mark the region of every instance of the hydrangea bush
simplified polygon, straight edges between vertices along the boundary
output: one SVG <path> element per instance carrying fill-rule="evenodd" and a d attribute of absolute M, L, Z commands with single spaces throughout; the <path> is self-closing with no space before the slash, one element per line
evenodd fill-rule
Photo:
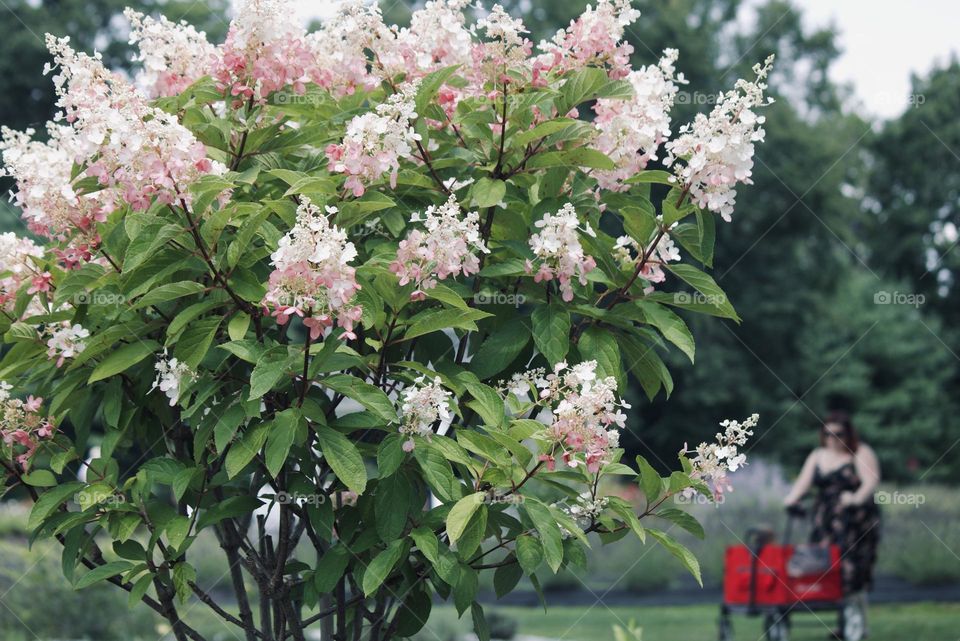
<path fill-rule="evenodd" d="M 105 69 L 98 55 L 76 52 L 67 39 L 47 36 L 60 112 L 43 137 L 3 129 L 0 151 L 31 238 L 0 235 L 2 461 L 8 489 L 19 488 L 35 500 L 29 522 L 34 538 L 54 537 L 63 544 L 63 570 L 77 588 L 108 580 L 166 618 L 177 641 L 203 638 L 183 617 L 186 600 L 210 608 L 248 641 L 301 639 L 315 623 L 339 641 L 409 637 L 424 625 L 435 597 L 451 600 L 486 639 L 483 609 L 476 601 L 480 572 L 491 572 L 499 596 L 546 573 L 585 563 L 585 548 L 631 535 L 666 547 L 698 577 L 698 563 L 662 524 L 702 533 L 694 519 L 664 502 L 678 494 L 723 492 L 725 472 L 744 463 L 740 451 L 757 420 L 725 422 L 717 442 L 681 451 L 675 471 L 665 478 L 644 458 L 623 461 L 620 431 L 638 428 L 622 395 L 632 379 L 651 397 L 673 388 L 660 351 L 673 345 L 694 360 L 694 340 L 674 308 L 737 320 L 733 306 L 703 267 L 712 265 L 716 215 L 730 220 L 738 184 L 750 182 L 754 144 L 761 140 L 768 59 L 690 124 L 675 126 L 669 112 L 685 81 L 676 50 L 647 66 L 633 69 L 623 32 L 640 15 L 624 0 L 601 0 L 549 41 L 532 45 L 520 19 L 459 0 L 430 0 L 404 28 L 385 25 L 375 4 L 348 1 L 317 32 L 307 33 L 283 0 L 250 0 L 240 5 L 224 43 L 215 46 L 191 26 L 127 11 L 143 72 L 133 80 Z M 195 579 L 190 545 L 205 529 L 217 535 L 236 606 L 225 607 Z M 638 507 L 602 491 L 613 480 L 640 484 L 646 503 Z"/>

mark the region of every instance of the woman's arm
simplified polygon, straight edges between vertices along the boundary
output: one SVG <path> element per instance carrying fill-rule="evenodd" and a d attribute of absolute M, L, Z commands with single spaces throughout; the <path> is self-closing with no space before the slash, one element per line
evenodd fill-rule
<path fill-rule="evenodd" d="M 817 462 L 818 450 L 814 450 L 808 456 L 799 474 L 790 491 L 784 500 L 784 505 L 790 506 L 798 502 L 807 492 L 810 488 L 813 480 Z"/>
<path fill-rule="evenodd" d="M 861 444 L 854 456 L 854 462 L 857 474 L 860 479 L 861 484 L 857 491 L 849 494 L 848 504 L 861 504 L 867 502 L 873 494 L 880 482 L 880 470 L 878 460 L 874 452 L 869 446 Z"/>

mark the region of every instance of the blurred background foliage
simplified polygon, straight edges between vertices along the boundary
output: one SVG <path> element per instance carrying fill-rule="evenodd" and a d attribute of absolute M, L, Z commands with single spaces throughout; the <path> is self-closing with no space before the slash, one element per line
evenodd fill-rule
<path fill-rule="evenodd" d="M 681 443 L 711 437 L 720 419 L 761 413 L 761 428 L 752 453 L 795 467 L 816 443 L 817 418 L 835 407 L 851 411 L 866 440 L 878 449 L 885 477 L 901 481 L 960 479 L 959 457 L 943 456 L 958 437 L 956 388 L 960 378 L 955 270 L 960 268 L 960 252 L 952 251 L 957 236 L 960 172 L 947 170 L 960 162 L 960 70 L 956 61 L 913 80 L 913 94 L 923 97 L 894 121 L 876 122 L 859 117 L 851 90 L 832 82 L 827 73 L 840 52 L 836 32 L 805 29 L 800 8 L 783 0 L 636 0 L 643 16 L 627 31 L 637 65 L 653 63 L 666 46 L 681 49 L 679 68 L 703 93 L 683 93 L 674 111 L 675 127 L 712 106 L 712 93 L 728 89 L 769 53 L 778 55 L 771 86 L 777 102 L 767 110 L 767 141 L 758 148 L 753 187 L 741 188 L 734 223 L 719 225 L 714 276 L 731 296 L 744 321 L 739 325 L 711 319 L 688 318 L 698 343 L 696 366 L 678 357 L 669 358 L 676 387 L 668 403 L 662 396 L 649 403 L 639 388 L 629 392 L 636 409 L 625 445 L 668 467 Z M 7 0 L 0 26 L 0 122 L 13 128 L 41 127 L 53 112 L 51 82 L 40 73 L 48 57 L 41 38 L 45 31 L 70 36 L 81 49 L 101 51 L 117 70 L 130 67 L 122 9 L 126 5 L 195 23 L 217 42 L 225 35 L 228 1 L 96 0 L 87 1 Z M 534 42 L 548 37 L 584 9 L 585 0 L 505 0 L 508 10 L 523 15 Z M 387 21 L 405 24 L 417 2 L 382 3 Z M 922 294 L 923 305 L 876 304 L 881 293 Z M 15 213 L 5 202 L 0 228 L 24 233 Z"/>

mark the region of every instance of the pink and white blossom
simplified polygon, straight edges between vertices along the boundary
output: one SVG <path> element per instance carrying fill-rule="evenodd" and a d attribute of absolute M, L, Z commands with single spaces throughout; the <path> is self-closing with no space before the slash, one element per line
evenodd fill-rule
<path fill-rule="evenodd" d="M 673 106 L 678 90 L 678 85 L 686 82 L 682 74 L 677 74 L 675 68 L 678 52 L 674 49 L 667 49 L 657 65 L 646 66 L 630 72 L 626 77 L 633 90 L 633 96 L 627 100 L 615 99 L 599 99 L 594 108 L 597 115 L 594 123 L 599 133 L 593 146 L 608 156 L 617 165 L 615 169 L 594 171 L 599 187 L 615 191 L 623 191 L 630 187 L 623 182 L 647 167 L 648 162 L 658 159 L 657 153 L 660 146 L 670 135 L 670 111 Z"/>
<path fill-rule="evenodd" d="M 692 466 L 691 477 L 709 483 L 712 487 L 715 495 L 721 495 L 730 489 L 726 476 L 728 472 L 734 472 L 746 463 L 746 455 L 738 449 L 745 445 L 759 421 L 759 414 L 753 414 L 742 423 L 735 420 L 724 420 L 720 424 L 725 430 L 716 434 L 714 443 L 700 443 L 692 452 L 685 447 L 679 454 L 684 455 L 694 454 L 690 461 Z"/>
<path fill-rule="evenodd" d="M 5 381 L 0 381 L 0 437 L 5 445 L 12 451 L 15 460 L 22 470 L 27 471 L 30 460 L 43 440 L 51 439 L 56 429 L 52 419 L 44 417 L 39 413 L 43 399 L 38 397 L 28 396 L 27 401 L 11 397 L 12 386 Z"/>
<path fill-rule="evenodd" d="M 324 212 L 307 198 L 303 197 L 297 211 L 297 224 L 279 241 L 277 250 L 271 256 L 271 263 L 274 269 L 269 278 L 268 289 L 263 302 L 270 309 L 278 324 L 284 324 L 294 315 L 302 318 L 314 341 L 336 322 L 344 331 L 344 337 L 355 338 L 353 327 L 360 319 L 363 309 L 354 303 L 354 296 L 360 287 L 355 278 L 355 270 L 349 263 L 356 258 L 357 252 L 345 231 L 330 223 L 327 217 L 337 214 L 337 208 L 327 206 Z"/>
<path fill-rule="evenodd" d="M 452 393 L 444 389 L 441 384 L 441 380 L 438 376 L 428 383 L 425 376 L 420 376 L 415 380 L 414 384 L 404 389 L 401 394 L 400 421 L 400 433 L 409 437 L 403 444 L 403 449 L 408 452 L 413 450 L 415 445 L 413 436 L 419 436 L 429 439 L 433 432 L 435 426 L 452 420 L 452 413 L 450 407 L 450 401 Z"/>
<path fill-rule="evenodd" d="M 205 32 L 197 30 L 185 21 L 173 22 L 162 16 L 157 19 L 127 7 L 124 13 L 131 26 L 129 44 L 138 46 L 138 52 L 134 59 L 142 64 L 143 68 L 139 80 L 150 96 L 172 96 L 181 92 L 194 82 L 208 73 L 211 61 L 215 57 L 216 48 L 207 41 Z"/>
<path fill-rule="evenodd" d="M 510 392 L 516 396 L 518 391 L 526 394 L 525 386 L 536 398 L 536 402 L 547 411 L 546 427 L 540 436 L 551 444 L 551 452 L 542 454 L 540 459 L 550 469 L 554 469 L 558 456 L 569 468 L 584 465 L 590 473 L 597 473 L 603 465 L 611 461 L 613 452 L 619 445 L 619 430 L 626 426 L 626 416 L 623 411 L 631 406 L 617 397 L 617 380 L 613 377 L 599 377 L 596 371 L 598 362 L 590 360 L 570 367 L 566 362 L 559 362 L 548 375 L 539 370 L 528 376 L 516 376 L 509 385 Z"/>
<path fill-rule="evenodd" d="M 61 367 L 67 359 L 75 357 L 86 348 L 86 339 L 90 337 L 90 332 L 79 324 L 71 324 L 68 320 L 61 323 L 46 327 L 45 332 L 49 337 L 46 342 L 48 359 L 56 359 L 56 367 Z"/>
<path fill-rule="evenodd" d="M 21 238 L 12 232 L 0 233 L 0 309 L 9 314 L 13 313 L 18 292 L 25 283 L 29 282 L 33 283 L 34 279 L 40 278 L 49 284 L 48 280 L 43 276 L 49 274 L 38 270 L 36 261 L 42 259 L 44 255 L 43 249 L 37 245 L 29 238 Z M 44 311 L 32 300 L 25 315 L 33 315 Z"/>
<path fill-rule="evenodd" d="M 416 287 L 410 298 L 421 301 L 425 296 L 425 291 L 435 287 L 438 281 L 459 274 L 468 275 L 476 273 L 480 266 L 477 252 L 485 253 L 489 252 L 480 234 L 478 212 L 469 212 L 461 216 L 461 211 L 455 196 L 451 195 L 447 202 L 438 207 L 430 206 L 423 213 L 423 217 L 416 211 L 411 218 L 411 223 L 422 223 L 424 230 L 413 229 L 404 241 L 400 241 L 396 259 L 389 268 L 398 275 L 400 286 L 413 282 Z"/>
<path fill-rule="evenodd" d="M 628 43 L 622 41 L 625 29 L 639 18 L 640 12 L 632 7 L 630 0 L 599 0 L 595 9 L 588 4 L 583 13 L 571 22 L 567 28 L 559 30 L 551 40 L 541 42 L 539 48 L 543 53 L 534 60 L 533 72 L 535 85 L 540 82 L 544 73 L 551 70 L 562 72 L 578 69 L 589 65 L 609 67 L 610 76 L 616 79 L 625 77 L 629 70 L 629 60 L 634 48 Z"/>
<path fill-rule="evenodd" d="M 772 54 L 763 65 L 754 65 L 755 81 L 738 80 L 734 90 L 720 95 L 718 102 L 709 115 L 698 114 L 693 122 L 682 126 L 678 137 L 665 145 L 668 152 L 665 163 L 673 168 L 675 177 L 698 206 L 720 214 L 723 219 L 729 222 L 734 209 L 736 193 L 735 186 L 740 183 L 751 184 L 755 142 L 763 141 L 765 116 L 756 115 L 755 110 L 773 102 L 773 98 L 765 98 L 764 94 L 767 88 L 766 80 L 774 61 Z"/>
<path fill-rule="evenodd" d="M 573 299 L 573 281 L 577 280 L 582 286 L 587 284 L 586 274 L 596 267 L 596 262 L 592 257 L 585 254 L 579 238 L 580 231 L 594 237 L 595 233 L 588 223 L 581 224 L 573 204 L 567 203 L 555 214 L 547 213 L 534 225 L 540 230 L 530 237 L 529 245 L 535 256 L 535 260 L 526 262 L 527 273 L 533 273 L 535 282 L 557 280 L 563 300 L 568 302 Z"/>
<path fill-rule="evenodd" d="M 413 131 L 412 124 L 417 117 L 414 105 L 417 83 L 411 83 L 403 87 L 399 93 L 392 94 L 387 101 L 377 105 L 375 111 L 356 116 L 348 123 L 345 135 L 341 143 L 329 145 L 326 150 L 330 171 L 348 175 L 344 185 L 358 197 L 362 195 L 368 185 L 381 179 L 385 174 L 389 174 L 390 186 L 395 188 L 401 159 L 410 158 L 415 144 L 420 140 L 420 136 Z"/>

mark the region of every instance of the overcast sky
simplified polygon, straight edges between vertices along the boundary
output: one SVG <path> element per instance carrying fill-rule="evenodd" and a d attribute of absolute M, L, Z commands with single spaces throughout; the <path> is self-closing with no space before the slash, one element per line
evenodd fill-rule
<path fill-rule="evenodd" d="M 833 70 L 834 80 L 853 84 L 867 114 L 887 118 L 898 115 L 911 104 L 910 87 L 910 73 L 926 73 L 934 63 L 947 61 L 951 53 L 960 50 L 960 0 L 913 0 L 907 3 L 900 0 L 793 0 L 803 10 L 807 24 L 811 28 L 834 24 L 839 28 L 842 53 Z M 298 0 L 304 17 L 324 15 L 336 4 L 336 0 Z"/>

